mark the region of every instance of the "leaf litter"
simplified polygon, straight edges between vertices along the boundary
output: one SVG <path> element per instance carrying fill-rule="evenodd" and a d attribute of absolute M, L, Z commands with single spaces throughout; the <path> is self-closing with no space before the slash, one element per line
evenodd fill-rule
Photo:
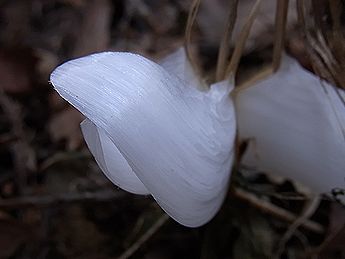
<path fill-rule="evenodd" d="M 169 220 L 158 226 L 154 225 L 162 218 L 162 213 L 149 197 L 139 198 L 117 189 L 102 175 L 86 149 L 80 134 L 79 124 L 83 117 L 54 97 L 47 78 L 53 68 L 67 59 L 103 50 L 134 51 L 158 59 L 183 43 L 189 5 L 184 1 L 131 0 L 127 1 L 110 0 L 92 1 L 81 0 L 0 1 L 0 93 L 11 105 L 0 103 L 0 258 L 116 258 L 127 253 L 133 258 L 271 258 L 278 249 L 277 245 L 292 222 L 276 214 L 275 210 L 264 210 L 246 196 L 239 196 L 231 189 L 220 213 L 206 226 L 196 229 L 189 229 Z M 319 233 L 301 225 L 285 245 L 281 258 L 311 258 L 318 253 L 321 258 L 344 258 L 343 243 L 344 235 L 343 208 L 324 196 L 309 220 L 327 231 Z M 298 217 L 307 199 L 291 181 L 285 180 L 275 182 L 262 172 L 247 175 L 242 168 L 234 177 L 233 185 L 266 202 Z M 210 28 L 218 28 L 217 23 L 207 11 L 207 5 L 209 1 L 205 1 L 206 12 L 202 10 L 194 30 L 192 41 L 201 43 L 194 46 L 205 71 L 209 73 L 216 65 L 215 38 Z M 260 65 L 269 62 L 272 43 L 267 34 L 258 29 L 250 41 L 258 43 L 259 48 L 247 47 L 239 69 L 239 78 L 245 78 L 250 74 L 254 64 Z M 307 57 L 308 45 L 291 24 L 289 30 L 288 45 L 291 53 L 306 67 L 316 72 L 321 70 Z M 326 24 L 322 24 L 321 29 L 326 42 L 339 58 L 342 54 L 344 45 Z M 343 67 L 339 59 L 326 63 L 326 73 L 319 75 L 332 82 L 337 82 L 343 87 L 343 78 L 335 78 L 330 69 L 337 71 Z M 341 16 L 332 5 L 329 10 L 333 18 Z M 332 30 L 340 31 L 344 21 L 333 24 Z M 251 1 L 246 1 L 240 8 L 244 12 Z M 218 19 L 226 19 L 227 13 L 219 13 Z M 265 2 L 265 10 L 271 10 L 270 1 Z M 322 38 L 317 37 L 318 45 L 324 48 Z M 271 24 L 257 28 L 268 28 L 272 31 Z M 216 4 L 223 5 L 226 1 L 218 0 Z"/>

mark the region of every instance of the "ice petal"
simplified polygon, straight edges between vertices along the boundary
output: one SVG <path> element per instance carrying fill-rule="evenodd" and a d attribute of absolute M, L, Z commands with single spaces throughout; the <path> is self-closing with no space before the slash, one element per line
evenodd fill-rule
<path fill-rule="evenodd" d="M 203 89 L 200 87 L 201 81 L 199 77 L 198 77 L 190 63 L 186 55 L 186 53 L 185 49 L 181 47 L 176 51 L 169 55 L 164 58 L 159 62 L 162 67 L 166 69 L 169 73 L 173 74 L 178 77 L 183 81 L 184 81 L 187 86 L 190 86 L 196 89 Z"/>
<path fill-rule="evenodd" d="M 277 73 L 253 86 L 241 91 L 236 98 L 236 103 L 239 132 L 241 139 L 249 139 L 251 147 L 245 155 L 243 160 L 243 164 L 254 166 L 263 171 L 280 174 L 284 176 L 301 182 L 312 187 L 315 191 L 323 193 L 331 193 L 334 188 L 345 188 L 345 140 L 344 136 L 345 106 L 337 92 L 335 88 L 304 69 L 292 58 L 285 56 L 281 67 Z"/>
<path fill-rule="evenodd" d="M 218 210 L 226 194 L 233 158 L 233 144 L 235 133 L 235 118 L 231 98 L 224 98 L 223 104 L 228 103 L 229 110 L 213 111 L 208 108 L 217 105 L 216 100 L 209 97 L 209 92 L 201 92 L 192 87 L 186 87 L 186 83 L 178 77 L 168 72 L 161 66 L 140 56 L 127 53 L 115 53 L 108 52 L 93 55 L 68 62 L 57 68 L 51 75 L 51 80 L 58 93 L 79 110 L 98 127 L 103 129 L 127 161 L 134 172 L 163 209 L 177 221 L 184 225 L 193 227 L 201 225 L 211 219 Z"/>
<path fill-rule="evenodd" d="M 122 189 L 132 193 L 139 194 L 149 194 L 147 189 L 135 174 L 125 159 L 115 145 L 101 128 L 99 128 L 89 120 L 85 119 L 81 124 L 81 127 L 84 138 L 89 148 L 97 163 L 105 175 L 116 185 Z"/>

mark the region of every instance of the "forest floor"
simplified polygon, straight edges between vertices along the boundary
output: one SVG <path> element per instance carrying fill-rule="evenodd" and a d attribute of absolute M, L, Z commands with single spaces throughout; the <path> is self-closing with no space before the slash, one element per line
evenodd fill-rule
<path fill-rule="evenodd" d="M 95 52 L 107 50 L 135 52 L 156 60 L 182 45 L 190 1 L 174 0 L 132 0 L 128 1 L 112 0 L 29 0 L 0 1 L 0 258 L 87 258 L 91 259 L 132 258 L 168 259 L 173 258 L 236 258 L 345 258 L 345 209 L 324 196 L 313 210 L 309 219 L 300 218 L 300 226 L 296 229 L 293 222 L 299 218 L 310 198 L 300 193 L 301 188 L 289 180 L 276 181 L 261 172 L 251 174 L 239 169 L 234 172 L 230 190 L 222 209 L 211 222 L 202 227 L 193 229 L 184 227 L 167 217 L 151 197 L 129 194 L 115 187 L 101 172 L 83 140 L 79 126 L 84 117 L 58 96 L 49 82 L 49 75 L 56 66 L 67 60 Z M 192 37 L 198 57 L 204 68 L 206 81 L 214 71 L 219 41 L 219 22 L 225 19 L 221 7 L 215 4 L 223 1 L 215 1 L 213 10 L 201 9 Z M 241 75 L 246 75 L 269 60 L 272 47 L 272 26 L 264 29 L 258 27 L 250 41 L 256 46 L 249 45 L 240 66 Z M 294 53 L 303 59 L 303 50 L 292 26 L 289 30 L 290 42 Z M 221 13 L 212 14 L 217 10 Z"/>

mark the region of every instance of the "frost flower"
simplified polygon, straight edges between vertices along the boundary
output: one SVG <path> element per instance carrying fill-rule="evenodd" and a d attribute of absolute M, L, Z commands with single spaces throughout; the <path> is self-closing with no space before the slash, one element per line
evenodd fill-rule
<path fill-rule="evenodd" d="M 240 139 L 249 141 L 248 149 L 243 158 L 242 165 L 266 172 L 276 173 L 303 183 L 310 186 L 315 192 L 337 194 L 338 191 L 345 188 L 345 92 L 333 86 L 307 71 L 303 68 L 292 58 L 285 56 L 278 72 L 266 79 L 259 82 L 254 85 L 239 92 L 236 98 L 236 108 Z"/>
<path fill-rule="evenodd" d="M 84 137 L 91 152 L 102 170 L 113 183 L 123 189 L 136 194 L 151 194 L 162 208 L 173 218 L 181 224 L 192 227 L 200 226 L 210 220 L 219 209 L 226 193 L 234 155 L 235 120 L 233 103 L 229 96 L 232 86 L 229 81 L 223 81 L 212 85 L 208 91 L 201 91 L 199 82 L 186 58 L 184 50 L 180 49 L 159 64 L 153 62 L 141 56 L 129 53 L 107 52 L 96 54 L 70 61 L 57 68 L 51 75 L 51 81 L 58 93 L 88 118 L 81 125 Z"/>

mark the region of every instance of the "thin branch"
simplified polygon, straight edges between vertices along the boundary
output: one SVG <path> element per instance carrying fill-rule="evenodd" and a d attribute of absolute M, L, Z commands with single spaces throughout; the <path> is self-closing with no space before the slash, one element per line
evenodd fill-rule
<path fill-rule="evenodd" d="M 100 191 L 93 192 L 73 193 L 67 193 L 54 195 L 30 196 L 26 196 L 14 198 L 4 199 L 0 199 L 0 209 L 18 209 L 30 207 L 44 207 L 56 205 L 61 204 L 66 204 L 84 202 L 101 202 L 113 200 L 118 200 L 122 199 L 128 195 L 125 192 L 104 190 Z"/>
<path fill-rule="evenodd" d="M 307 202 L 301 214 L 289 227 L 279 242 L 278 248 L 276 253 L 275 258 L 279 259 L 284 251 L 286 246 L 286 244 L 294 234 L 301 225 L 305 222 L 314 214 L 316 210 L 319 206 L 320 202 L 321 201 L 320 196 L 317 196 Z"/>
<path fill-rule="evenodd" d="M 306 50 L 309 57 L 310 58 L 313 69 L 319 76 L 327 79 L 328 80 L 332 80 L 332 77 L 326 67 L 322 62 L 315 52 L 312 46 L 311 45 L 310 39 L 312 39 L 309 32 L 307 28 L 307 23 L 305 13 L 305 5 L 304 7 L 305 1 L 303 0 L 297 0 L 296 2 L 296 6 L 298 22 L 298 23 L 301 29 L 302 28 L 305 41 L 308 46 L 307 46 Z"/>
<path fill-rule="evenodd" d="M 304 5 L 303 1 L 305 0 L 296 0 L 296 6 L 297 14 L 298 24 L 303 28 L 305 28 L 306 23 L 305 18 L 304 9 Z"/>
<path fill-rule="evenodd" d="M 237 16 L 237 12 L 238 0 L 231 0 L 230 3 L 229 10 L 229 14 L 227 20 L 225 31 L 222 38 L 219 49 L 217 62 L 216 75 L 216 81 L 220 81 L 220 80 L 224 79 L 225 73 L 226 60 L 228 59 L 229 53 L 229 47 L 233 31 Z"/>
<path fill-rule="evenodd" d="M 91 157 L 89 152 L 84 152 L 84 150 L 83 150 L 79 152 L 74 151 L 72 152 L 66 151 L 68 152 L 63 152 L 57 153 L 49 157 L 41 163 L 38 169 L 38 171 L 42 171 L 41 172 L 46 170 L 57 163 L 70 160 L 81 159 L 89 158 Z"/>
<path fill-rule="evenodd" d="M 186 53 L 186 55 L 192 66 L 194 70 L 198 73 L 199 73 L 199 69 L 195 60 L 191 52 L 191 39 L 192 29 L 195 22 L 201 1 L 202 0 L 193 0 L 189 11 L 185 32 L 185 41 L 184 45 Z"/>
<path fill-rule="evenodd" d="M 299 241 L 303 247 L 304 249 L 304 254 L 310 254 L 311 250 L 311 246 L 309 241 L 305 234 L 302 232 L 298 230 L 296 230 L 294 234 L 294 235 Z M 317 259 L 314 257 L 306 257 L 304 258 Z"/>
<path fill-rule="evenodd" d="M 288 6 L 289 0 L 277 0 L 276 14 L 275 21 L 275 37 L 273 53 L 273 59 L 272 64 L 274 73 L 276 71 L 277 71 L 280 65 L 281 58 L 284 47 L 284 39 L 286 27 L 288 10 Z"/>
<path fill-rule="evenodd" d="M 253 6 L 244 26 L 243 27 L 236 44 L 231 58 L 230 63 L 227 67 L 225 74 L 225 77 L 230 78 L 231 76 L 235 76 L 242 53 L 245 46 L 246 41 L 248 37 L 252 26 L 260 7 L 261 0 L 257 0 Z"/>
<path fill-rule="evenodd" d="M 269 66 L 267 66 L 262 69 L 254 75 L 239 85 L 233 90 L 231 94 L 234 96 L 235 96 L 240 92 L 252 86 L 259 81 L 263 80 L 273 74 L 273 69 L 271 65 Z"/>
<path fill-rule="evenodd" d="M 293 222 L 297 220 L 298 216 L 286 210 L 268 202 L 259 198 L 256 196 L 239 188 L 233 189 L 233 194 L 238 198 L 242 200 L 247 202 L 254 207 L 265 213 L 267 213 L 280 219 L 289 222 Z M 318 234 L 321 234 L 325 232 L 324 227 L 318 223 L 312 221 L 307 219 L 308 220 L 303 221 L 301 225 L 305 228 Z"/>
<path fill-rule="evenodd" d="M 129 258 L 146 242 L 166 223 L 169 218 L 170 217 L 166 214 L 164 214 L 149 228 L 147 232 L 146 232 L 132 245 L 121 255 L 117 258 L 120 259 L 125 259 Z"/>
<path fill-rule="evenodd" d="M 305 1 L 297 0 L 297 6 L 298 20 L 301 28 L 303 29 L 305 41 L 307 45 L 306 50 L 311 62 L 314 72 L 324 79 L 330 82 L 331 84 L 341 86 L 345 84 L 344 81 L 340 75 L 342 70 L 339 63 L 332 53 L 328 46 L 327 42 L 318 26 L 309 19 L 305 14 Z M 313 36 L 309 29 L 313 29 L 314 34 Z M 314 9 L 320 7 L 314 5 Z M 319 19 L 323 19 L 320 16 Z M 340 34 L 339 38 L 342 36 Z"/>

